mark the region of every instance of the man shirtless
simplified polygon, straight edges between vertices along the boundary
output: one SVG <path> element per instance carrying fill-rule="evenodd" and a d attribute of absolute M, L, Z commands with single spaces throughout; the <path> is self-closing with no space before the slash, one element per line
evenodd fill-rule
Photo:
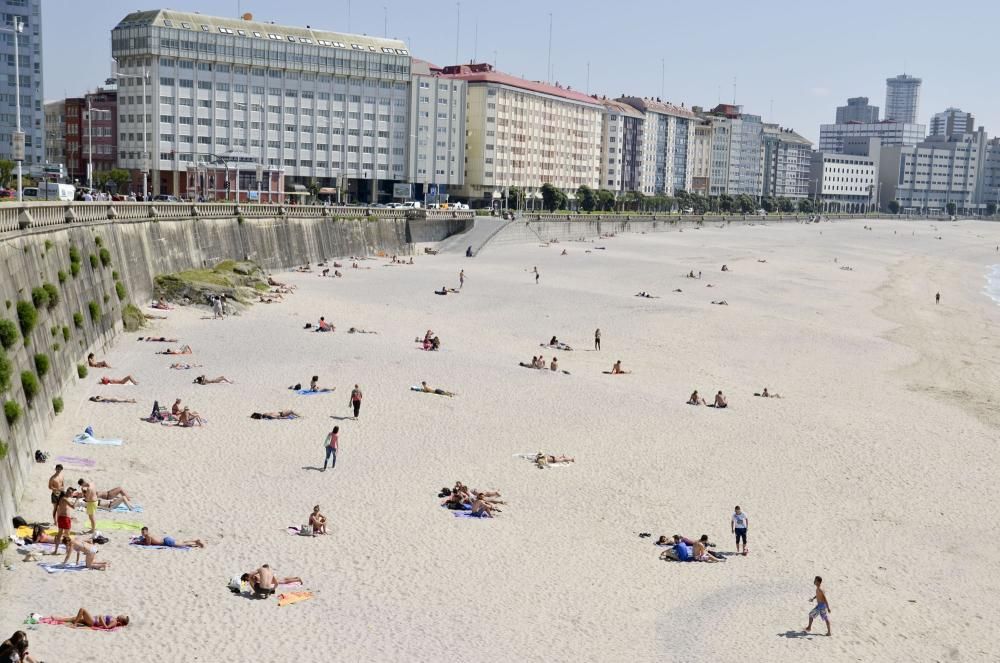
<path fill-rule="evenodd" d="M 278 586 L 283 584 L 302 583 L 301 577 L 292 577 L 278 578 L 268 564 L 264 564 L 254 572 L 243 574 L 241 580 L 249 583 L 253 589 L 255 598 L 265 598 L 274 594 L 275 590 Z"/>
<path fill-rule="evenodd" d="M 614 375 L 627 374 L 631 372 L 623 369 L 621 365 L 621 360 L 617 360 L 614 364 L 610 373 Z"/>
<path fill-rule="evenodd" d="M 714 407 L 719 408 L 725 408 L 729 406 L 721 390 L 717 392 L 714 401 Z"/>
<path fill-rule="evenodd" d="M 73 504 L 69 501 L 73 494 L 73 489 L 67 489 L 60 493 L 59 499 L 56 508 L 56 520 L 58 531 L 56 536 L 52 555 L 57 555 L 60 542 L 69 535 L 72 525 L 71 511 Z"/>
<path fill-rule="evenodd" d="M 132 541 L 134 545 L 175 547 L 181 548 L 190 547 L 204 548 L 204 544 L 199 539 L 179 541 L 170 536 L 158 537 L 149 534 L 148 527 L 143 527 L 141 531 L 141 536 Z"/>
<path fill-rule="evenodd" d="M 120 399 L 112 397 L 106 397 L 98 395 L 89 398 L 90 402 L 103 403 L 131 403 L 133 404 L 137 402 L 135 399 Z"/>
<path fill-rule="evenodd" d="M 129 384 L 138 385 L 138 382 L 130 374 L 122 378 L 110 378 L 106 376 L 103 377 L 99 380 L 99 384 L 105 385 L 114 384 Z"/>
<path fill-rule="evenodd" d="M 94 353 L 90 353 L 87 358 L 88 365 L 93 368 L 112 368 L 105 360 L 97 361 L 95 357 Z"/>
<path fill-rule="evenodd" d="M 51 495 L 50 499 L 53 508 L 52 513 L 52 521 L 56 519 L 57 506 L 59 503 L 64 484 L 64 478 L 61 474 L 64 468 L 62 464 L 55 465 L 55 473 L 49 478 L 48 485 Z"/>
<path fill-rule="evenodd" d="M 816 607 L 811 610 L 808 616 L 808 624 L 805 629 L 806 633 L 810 631 L 815 617 L 819 617 L 827 624 L 827 636 L 831 636 L 831 626 L 828 613 L 832 611 L 830 607 L 825 593 L 821 587 L 822 579 L 819 575 L 814 578 L 815 592 L 814 596 L 809 602 L 816 601 Z"/>
<path fill-rule="evenodd" d="M 451 397 L 455 396 L 455 393 L 441 389 L 438 389 L 429 387 L 426 381 L 421 381 L 421 391 L 425 393 L 429 393 L 438 395 L 442 395 Z"/>
<path fill-rule="evenodd" d="M 103 491 L 97 491 L 94 485 L 82 478 L 77 482 L 84 494 L 85 501 L 90 499 L 87 495 L 87 489 L 92 490 L 96 499 L 109 501 L 115 504 L 109 508 L 114 508 L 119 504 L 124 503 L 130 510 L 134 509 L 130 501 L 132 499 L 123 488 L 117 487 Z"/>

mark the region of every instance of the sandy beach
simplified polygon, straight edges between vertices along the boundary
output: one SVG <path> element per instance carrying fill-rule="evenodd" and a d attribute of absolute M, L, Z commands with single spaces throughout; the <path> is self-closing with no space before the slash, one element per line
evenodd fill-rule
<path fill-rule="evenodd" d="M 982 293 L 988 268 L 999 261 L 1000 226 L 991 223 L 859 222 L 693 229 L 579 242 L 489 245 L 475 260 L 458 255 L 416 256 L 412 267 L 370 259 L 336 279 L 296 272 L 273 276 L 298 288 L 280 304 L 257 305 L 225 320 L 203 319 L 206 309 L 177 309 L 139 333 L 124 333 L 105 357 L 113 369 L 94 369 L 70 391 L 46 447 L 51 462 L 36 466 L 20 512 L 28 521 L 51 519 L 46 482 L 58 454 L 90 458 L 93 469 L 66 468 L 67 485 L 87 476 L 102 490 L 123 485 L 144 512 L 99 514 L 97 519 L 147 524 L 156 535 L 205 541 L 205 550 L 151 550 L 128 545 L 128 531 L 109 531 L 97 559 L 112 562 L 109 570 L 50 574 L 8 552 L 14 572 L 0 571 L 1 632 L 7 637 L 30 614 L 73 615 L 80 606 L 99 614 L 128 614 L 133 623 L 111 634 L 41 624 L 28 632 L 34 657 L 47 661 L 433 661 L 996 661 L 993 622 L 1000 563 L 996 542 L 1000 356 L 1000 306 Z M 735 551 L 729 518 L 737 503 L 749 514 L 749 553 L 717 564 L 661 562 L 658 535 L 709 536 L 723 554 Z M 281 575 L 301 576 L 313 599 L 284 607 L 231 594 L 226 581 L 267 562 Z M 502 512 L 493 519 L 464 519 L 441 507 L 438 491 L 456 481 L 502 493 Z M 822 575 L 832 609 L 833 637 L 804 633 L 814 575 Z M 179 428 L 144 422 L 155 399 L 168 407 L 177 397 L 207 419 L 205 427 Z M 328 536 L 290 536 L 286 528 L 303 524 L 316 503 L 330 520 Z M 569 466 L 541 470 L 517 455 L 539 451 L 576 457 Z M 341 428 L 337 468 L 321 473 L 324 437 L 335 424 Z M 121 447 L 76 445 L 71 438 L 89 425 L 97 436 L 124 439 Z M 725 411 L 685 404 L 693 389 L 710 400 L 721 389 L 730 404 Z M 315 376 L 335 393 L 301 396 L 287 388 Z M 570 375 L 519 368 L 540 352 Z M 289 421 L 252 420 L 250 413 L 292 408 L 303 417 Z M 430 328 L 442 339 L 440 352 L 424 352 L 414 340 Z M 349 395 L 355 383 L 365 394 L 359 419 L 350 420 Z M 338 327 L 331 335 L 302 330 L 322 315 Z M 410 391 L 422 381 L 458 394 L 453 398 Z M 99 377 L 133 375 L 140 384 L 100 386 Z M 236 384 L 193 385 L 200 374 L 232 378 Z M 138 400 L 135 405 L 90 403 L 97 394 Z M 177 358 L 154 354 L 185 343 L 195 354 Z M 538 346 L 554 335 L 575 349 L 559 352 Z M 435 296 L 441 285 L 458 288 L 460 268 L 467 278 L 460 294 Z M 171 345 L 136 341 L 148 334 L 180 339 Z M 632 374 L 607 376 L 616 359 Z M 202 364 L 203 368 L 170 370 L 174 361 Z M 592 351 L 595 327 L 602 329 L 602 351 Z M 783 399 L 754 398 L 765 387 Z M 379 334 L 347 334 L 353 325 Z"/>

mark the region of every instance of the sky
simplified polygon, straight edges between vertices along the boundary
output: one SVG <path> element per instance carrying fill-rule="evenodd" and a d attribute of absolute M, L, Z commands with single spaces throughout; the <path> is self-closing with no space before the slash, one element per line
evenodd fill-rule
<path fill-rule="evenodd" d="M 406 41 L 413 56 L 441 65 L 475 60 L 495 63 L 501 71 L 534 80 L 546 80 L 549 67 L 549 33 L 551 13 L 551 80 L 592 94 L 660 97 L 672 103 L 708 107 L 735 100 L 746 111 L 795 130 L 816 143 L 821 123 L 833 123 L 836 109 L 849 97 L 866 96 L 884 111 L 885 79 L 903 72 L 923 79 L 919 120 L 927 124 L 931 115 L 953 105 L 971 113 L 990 135 L 1000 134 L 1000 90 L 994 85 L 995 35 L 1000 28 L 1000 1 L 972 0 L 955 5 L 937 0 L 839 0 L 835 3 L 812 0 L 717 0 L 712 3 L 671 0 L 502 0 L 367 0 L 169 0 L 172 9 L 235 17 L 249 11 L 257 19 L 289 25 L 393 37 Z M 49 100 L 78 95 L 103 83 L 110 70 L 110 30 L 129 11 L 162 7 L 148 0 L 145 7 L 119 0 L 43 0 L 44 97 Z"/>

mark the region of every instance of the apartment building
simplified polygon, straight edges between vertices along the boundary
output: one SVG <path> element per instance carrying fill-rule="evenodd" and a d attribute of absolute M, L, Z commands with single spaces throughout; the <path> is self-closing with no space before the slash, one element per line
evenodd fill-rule
<path fill-rule="evenodd" d="M 794 199 L 808 198 L 811 161 L 812 143 L 792 130 L 782 128 L 775 124 L 764 124 L 762 129 L 763 153 L 763 169 L 762 196 L 782 197 Z"/>
<path fill-rule="evenodd" d="M 467 84 L 464 80 L 442 76 L 442 69 L 422 60 L 412 59 L 411 64 L 408 147 L 406 173 L 408 182 L 413 185 L 410 195 L 420 200 L 444 201 L 450 190 L 459 188 L 464 184 L 465 162 Z"/>
<path fill-rule="evenodd" d="M 693 139 L 689 146 L 691 177 L 692 182 L 690 191 L 705 196 L 709 195 L 712 158 L 712 144 L 713 128 L 711 122 L 700 119 L 695 122 Z"/>
<path fill-rule="evenodd" d="M 879 122 L 879 107 L 870 105 L 868 97 L 855 97 L 847 99 L 847 105 L 837 107 L 836 114 L 836 124 L 846 124 L 850 123 L 863 124 L 871 124 Z"/>
<path fill-rule="evenodd" d="M 287 189 L 302 191 L 312 180 L 346 199 L 389 200 L 393 183 L 406 181 L 411 61 L 406 45 L 401 41 L 261 22 L 160 9 L 129 13 L 112 31 L 112 54 L 118 65 L 119 161 L 141 181 L 139 173 L 149 167 L 151 192 L 184 195 L 193 180 L 190 171 L 208 163 L 225 164 L 225 189 L 246 192 L 255 188 L 259 168 L 266 171 L 265 187 L 274 181 L 272 172 L 283 172 Z M 211 195 L 224 189 L 217 182 Z"/>
<path fill-rule="evenodd" d="M 735 196 L 743 194 L 760 197 L 763 189 L 763 124 L 759 115 L 743 114 L 741 106 L 720 103 L 702 118 L 712 125 L 712 154 L 709 190 L 710 196 L 728 195 Z"/>
<path fill-rule="evenodd" d="M 876 123 L 823 124 L 820 128 L 820 138 L 819 149 L 823 152 L 839 154 L 845 153 L 844 145 L 846 141 L 861 139 L 878 138 L 882 145 L 893 145 L 912 146 L 922 141 L 926 135 L 926 126 L 922 124 L 910 123 L 891 120 L 884 120 Z"/>
<path fill-rule="evenodd" d="M 467 82 L 466 146 L 464 182 L 457 193 L 473 202 L 491 203 L 513 185 L 530 195 L 537 193 L 542 184 L 549 183 L 572 196 L 581 184 L 598 190 L 601 180 L 601 142 L 604 107 L 597 99 L 565 87 L 527 80 L 496 71 L 487 63 L 443 67 L 441 78 Z"/>
<path fill-rule="evenodd" d="M 821 211 L 828 212 L 863 212 L 874 208 L 877 201 L 877 183 L 879 175 L 878 159 L 870 156 L 826 153 L 819 151 L 812 153 L 810 173 L 810 197 L 816 201 Z"/>
<path fill-rule="evenodd" d="M 922 83 L 922 79 L 904 74 L 886 79 L 885 119 L 910 124 L 917 124 L 919 112 L 920 90 Z"/>
<path fill-rule="evenodd" d="M 655 98 L 624 96 L 616 100 L 634 108 L 644 115 L 644 132 L 642 148 L 642 193 L 646 195 L 673 195 L 675 191 L 690 190 L 692 183 L 689 148 L 694 140 L 694 130 L 697 118 L 690 110 L 667 103 Z"/>
<path fill-rule="evenodd" d="M 100 88 L 83 96 L 45 103 L 46 149 L 46 159 L 49 164 L 62 164 L 65 168 L 66 179 L 81 184 L 89 183 L 88 163 L 92 163 L 94 174 L 115 168 L 117 164 L 117 92 Z"/>
<path fill-rule="evenodd" d="M 43 85 L 43 61 L 41 0 L 6 0 L 0 7 L 0 20 L 6 29 L 13 29 L 16 20 L 24 27 L 17 38 L 21 124 L 25 142 L 25 166 L 45 163 L 45 148 Z M 6 83 L 0 95 L 0 159 L 11 160 L 13 156 L 12 149 L 12 138 L 17 126 L 15 80 L 14 35 L 10 32 L 0 32 L 0 73 Z"/>
<path fill-rule="evenodd" d="M 66 99 L 53 101 L 44 103 L 44 125 L 45 129 L 44 152 L 50 163 L 59 164 L 66 164 Z"/>
<path fill-rule="evenodd" d="M 939 113 L 934 114 L 931 119 L 929 132 L 931 136 L 946 136 L 954 134 L 967 133 L 972 133 L 975 129 L 975 121 L 974 116 L 970 113 L 965 112 L 957 108 L 951 107 Z"/>
<path fill-rule="evenodd" d="M 607 99 L 601 99 L 604 110 L 601 140 L 601 176 L 600 187 L 621 195 L 627 192 L 641 191 L 642 183 L 643 149 L 645 116 L 630 105 Z"/>
<path fill-rule="evenodd" d="M 958 213 L 975 213 L 981 210 L 990 195 L 983 190 L 988 186 L 990 167 L 986 167 L 988 147 L 985 131 L 981 127 L 977 132 L 939 136 L 932 136 L 913 147 L 897 146 L 884 147 L 881 151 L 882 166 L 878 174 L 882 189 L 882 202 L 897 200 L 902 210 L 920 213 L 944 213 L 949 203 L 954 204 Z"/>

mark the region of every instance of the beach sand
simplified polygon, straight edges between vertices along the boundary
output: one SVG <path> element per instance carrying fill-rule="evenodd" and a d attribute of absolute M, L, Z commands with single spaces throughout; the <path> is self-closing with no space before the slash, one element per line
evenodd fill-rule
<path fill-rule="evenodd" d="M 9 636 L 29 613 L 72 615 L 78 609 L 131 615 L 133 625 L 112 634 L 43 625 L 29 632 L 34 656 L 47 661 L 271 660 L 680 661 L 996 661 L 997 524 L 998 324 L 1000 307 L 981 293 L 1000 235 L 995 223 L 876 222 L 870 232 L 859 222 L 718 228 L 612 238 L 591 243 L 490 246 L 477 257 L 418 256 L 413 267 L 367 261 L 340 280 L 296 273 L 275 276 L 299 287 L 283 304 L 258 305 L 226 321 L 202 320 L 203 310 L 177 310 L 140 333 L 123 334 L 107 358 L 115 369 L 95 371 L 65 394 L 66 405 L 44 450 L 95 459 L 94 470 L 67 470 L 67 484 L 88 476 L 102 489 L 122 484 L 145 510 L 110 518 L 148 524 L 155 534 L 204 539 L 207 549 L 184 552 L 129 548 L 126 532 L 111 532 L 98 557 L 112 562 L 110 570 L 51 575 L 8 554 L 16 571 L 2 574 L 0 633 Z M 736 503 L 750 516 L 750 555 L 714 565 L 664 563 L 652 541 L 661 534 L 708 535 L 721 552 L 734 551 L 729 518 Z M 233 596 L 226 580 L 265 562 L 282 574 L 302 576 L 314 599 L 287 607 Z M 461 520 L 439 506 L 438 491 L 458 480 L 477 488 L 500 490 L 507 504 L 494 520 Z M 184 429 L 144 423 L 154 398 L 169 406 L 177 396 L 209 420 L 204 428 Z M 832 607 L 833 637 L 803 634 L 815 575 L 821 575 Z M 49 519 L 48 464 L 35 468 L 21 511 L 27 519 Z M 319 503 L 329 520 L 329 536 L 314 538 L 287 535 Z M 134 340 L 148 334 L 175 336 L 196 350 L 190 358 L 155 355 L 166 346 Z M 576 457 L 569 467 L 540 470 L 514 454 L 539 451 Z M 334 424 L 341 427 L 338 467 L 321 474 L 324 436 Z M 88 424 L 101 437 L 124 438 L 123 447 L 88 447 L 69 443 Z M 684 404 L 694 388 L 708 399 L 722 389 L 731 404 L 725 411 Z M 517 367 L 539 353 L 557 357 L 566 376 Z M 286 388 L 316 375 L 336 393 L 299 397 Z M 250 412 L 291 408 L 305 416 L 295 421 L 251 421 Z M 422 352 L 412 340 L 430 327 L 442 338 L 441 352 Z M 365 396 L 359 421 L 347 420 L 350 389 L 358 382 Z M 137 398 L 137 405 L 98 405 L 85 399 L 93 394 Z M 139 386 L 98 386 L 99 375 L 136 376 Z M 409 391 L 422 380 L 460 395 L 448 398 Z M 302 331 L 322 315 L 338 326 L 332 335 Z M 193 385 L 199 374 L 229 376 L 235 385 Z M 441 284 L 457 287 L 460 268 L 467 276 L 461 295 L 434 296 Z M 554 335 L 576 349 L 559 353 L 538 346 Z M 200 370 L 168 370 L 173 360 L 204 364 Z M 632 375 L 604 375 L 618 358 Z M 591 351 L 593 330 L 600 327 L 603 351 Z M 379 335 L 348 335 L 349 326 L 378 330 Z M 765 385 L 783 399 L 754 398 Z M 644 289 L 660 299 L 633 297 Z"/>

